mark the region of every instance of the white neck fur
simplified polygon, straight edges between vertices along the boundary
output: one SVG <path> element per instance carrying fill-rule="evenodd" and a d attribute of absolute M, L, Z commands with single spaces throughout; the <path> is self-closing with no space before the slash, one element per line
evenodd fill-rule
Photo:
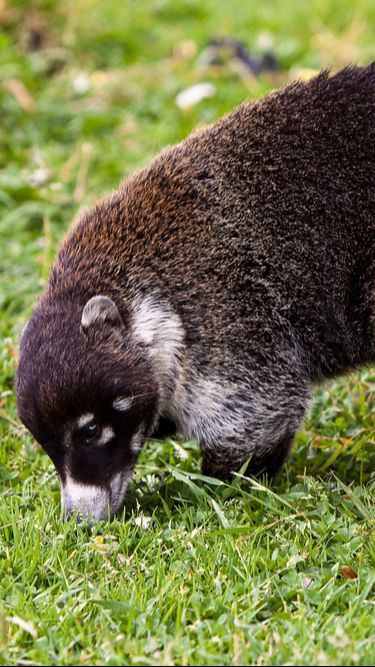
<path fill-rule="evenodd" d="M 168 399 L 169 399 L 179 372 L 179 364 L 183 349 L 184 329 L 179 316 L 166 304 L 162 302 L 155 296 L 151 294 L 136 298 L 133 302 L 132 315 L 132 333 L 137 341 L 145 345 L 155 372 L 156 378 L 159 383 L 161 395 L 160 412 Z"/>

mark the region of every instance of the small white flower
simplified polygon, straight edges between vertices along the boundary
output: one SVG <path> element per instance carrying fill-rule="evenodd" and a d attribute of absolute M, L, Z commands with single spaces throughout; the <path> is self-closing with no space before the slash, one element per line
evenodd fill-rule
<path fill-rule="evenodd" d="M 84 72 L 80 72 L 76 74 L 72 82 L 73 92 L 79 95 L 83 95 L 87 93 L 90 87 L 90 81 L 88 75 Z"/>
<path fill-rule="evenodd" d="M 151 523 L 152 519 L 152 517 L 147 517 L 145 516 L 141 515 L 135 518 L 135 523 L 136 525 L 144 530 L 147 530 Z"/>
<path fill-rule="evenodd" d="M 202 99 L 212 97 L 215 93 L 216 90 L 214 85 L 210 83 L 206 82 L 201 82 L 190 87 L 180 92 L 175 98 L 176 104 L 180 109 L 186 109 L 196 104 L 202 100 Z"/>

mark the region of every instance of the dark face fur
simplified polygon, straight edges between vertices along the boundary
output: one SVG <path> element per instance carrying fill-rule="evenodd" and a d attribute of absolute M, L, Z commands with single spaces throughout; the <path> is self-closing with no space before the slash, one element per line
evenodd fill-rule
<path fill-rule="evenodd" d="M 66 312 L 63 305 L 37 309 L 29 322 L 22 339 L 16 385 L 18 409 L 21 420 L 47 452 L 56 467 L 62 487 L 63 504 L 67 513 L 77 510 L 96 519 L 105 518 L 120 506 L 131 474 L 144 440 L 152 431 L 157 413 L 158 394 L 151 371 L 138 351 L 131 345 L 122 319 L 113 301 L 101 296 L 90 299 L 84 308 L 78 306 Z"/>

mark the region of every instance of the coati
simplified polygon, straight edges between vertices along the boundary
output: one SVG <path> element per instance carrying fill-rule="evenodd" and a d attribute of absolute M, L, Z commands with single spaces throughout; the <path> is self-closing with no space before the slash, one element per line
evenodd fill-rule
<path fill-rule="evenodd" d="M 374 140 L 375 64 L 364 67 L 348 67 L 333 75 L 323 72 L 307 83 L 295 82 L 253 103 L 247 102 L 211 126 L 194 133 L 181 143 L 160 153 L 149 166 L 122 183 L 114 193 L 83 214 L 62 243 L 46 289 L 22 336 L 16 383 L 19 417 L 51 457 L 60 478 L 64 508 L 99 520 L 119 508 L 142 445 L 163 419 L 173 423 L 184 436 L 197 438 L 201 446 L 204 474 L 226 479 L 249 459 L 248 474 L 274 473 L 282 466 L 309 404 L 311 384 L 375 360 L 375 299 Z"/>

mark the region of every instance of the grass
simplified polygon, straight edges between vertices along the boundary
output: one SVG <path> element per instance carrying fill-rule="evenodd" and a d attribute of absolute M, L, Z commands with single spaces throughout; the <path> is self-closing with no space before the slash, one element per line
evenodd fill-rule
<path fill-rule="evenodd" d="M 257 97 L 299 72 L 305 75 L 325 65 L 337 67 L 349 61 L 367 62 L 374 58 L 373 33 L 375 6 L 372 0 L 332 1 L 254 3 L 181 0 L 107 2 L 43 0 L 0 2 L 0 97 L 2 113 L 0 132 L 0 441 L 0 661 L 12 665 L 164 665 L 282 664 L 366 665 L 375 663 L 375 543 L 374 539 L 375 371 L 369 368 L 317 389 L 313 409 L 295 443 L 290 462 L 273 486 L 238 479 L 230 486 L 199 476 L 199 457 L 195 443 L 177 440 L 149 442 L 141 458 L 124 511 L 113 520 L 90 527 L 61 521 L 58 483 L 48 459 L 17 421 L 13 389 L 17 343 L 22 328 L 46 280 L 58 241 L 77 210 L 115 186 L 123 176 L 146 163 L 163 145 L 180 140 L 195 127 L 210 122 L 246 97 Z M 281 73 L 252 79 L 230 63 L 205 69 L 198 65 L 208 40 L 219 35 L 237 36 L 258 54 L 268 42 L 280 61 Z M 216 95 L 183 112 L 175 104 L 175 94 L 199 80 L 214 83 Z"/>

